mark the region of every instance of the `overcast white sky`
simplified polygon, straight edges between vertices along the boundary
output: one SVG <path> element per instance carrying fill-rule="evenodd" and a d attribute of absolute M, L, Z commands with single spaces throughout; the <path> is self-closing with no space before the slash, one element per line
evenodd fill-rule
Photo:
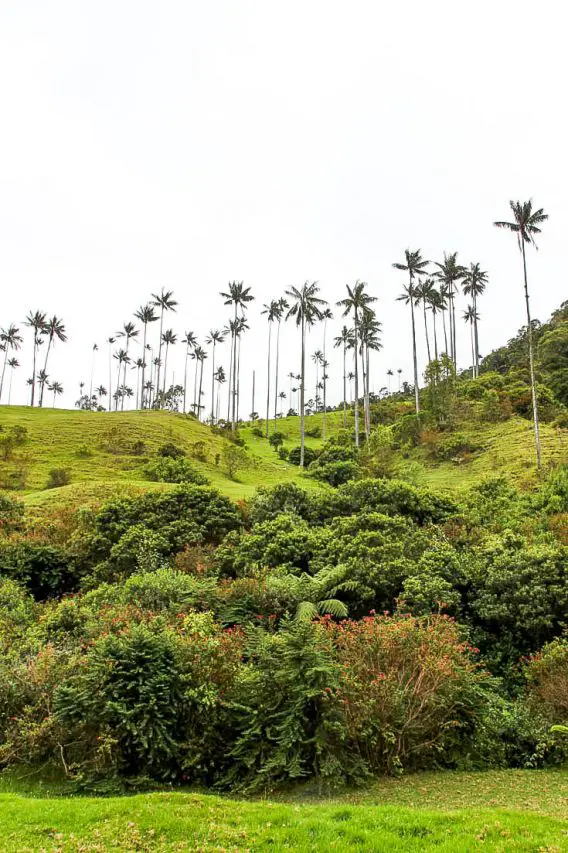
<path fill-rule="evenodd" d="M 529 254 L 533 314 L 543 320 L 567 295 L 563 257 L 567 225 L 566 12 L 559 0 L 479 0 L 470 4 L 453 0 L 343 0 L 153 0 L 0 0 L 0 325 L 22 321 L 28 311 L 38 309 L 64 317 L 70 342 L 57 347 L 49 373 L 65 385 L 64 403 L 73 405 L 81 378 L 88 383 L 93 342 L 103 349 L 94 382 L 108 384 L 104 342 L 157 288 L 173 288 L 180 304 L 172 324 L 178 333 L 191 329 L 200 336 L 225 323 L 228 313 L 217 293 L 232 279 L 243 279 L 257 297 L 243 349 L 244 385 L 257 367 L 257 408 L 262 411 L 266 328 L 260 305 L 307 279 L 320 281 L 323 296 L 332 302 L 342 297 L 345 282 L 367 280 L 384 327 L 384 349 L 375 361 L 373 383 L 377 389 L 386 383 L 385 370 L 400 367 L 412 379 L 408 310 L 395 300 L 405 278 L 391 267 L 407 248 L 421 248 L 426 258 L 441 259 L 444 250 L 458 250 L 462 262 L 479 261 L 490 273 L 490 285 L 481 304 L 480 346 L 483 353 L 510 337 L 524 321 L 519 258 L 514 238 L 491 227 L 494 219 L 508 218 L 508 200 L 531 197 L 550 214 L 538 251 Z M 26 402 L 25 378 L 31 374 L 31 346 L 20 352 L 12 402 Z M 283 337 L 282 374 L 299 371 L 295 330 L 289 327 Z M 332 398 L 341 395 L 339 351 L 334 352 Z M 460 321 L 462 366 L 469 363 L 469 341 Z M 313 333 L 309 350 L 321 347 L 320 331 Z M 177 346 L 177 378 L 181 377 L 182 347 Z M 339 319 L 330 325 L 330 337 L 338 332 Z M 228 368 L 228 346 L 219 359 Z M 247 391 L 242 411 L 251 410 Z"/>

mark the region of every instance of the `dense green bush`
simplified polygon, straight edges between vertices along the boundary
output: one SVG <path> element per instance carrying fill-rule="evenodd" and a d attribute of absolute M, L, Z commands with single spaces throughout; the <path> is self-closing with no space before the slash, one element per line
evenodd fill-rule
<path fill-rule="evenodd" d="M 301 457 L 301 448 L 298 446 L 291 449 L 288 454 L 288 461 L 292 464 L 299 466 Z M 304 450 L 304 464 L 306 468 L 316 459 L 317 453 L 311 448 L 305 445 Z"/>
<path fill-rule="evenodd" d="M 329 462 L 323 465 L 317 460 L 309 468 L 308 474 L 315 479 L 325 482 L 334 487 L 341 485 L 358 478 L 361 474 L 359 467 L 355 461 L 341 461 Z"/>
<path fill-rule="evenodd" d="M 65 549 L 52 545 L 36 544 L 28 540 L 12 543 L 5 543 L 0 546 L 0 576 L 11 578 L 24 585 L 37 601 L 53 596 L 58 596 L 77 588 L 80 581 L 73 557 Z"/>
<path fill-rule="evenodd" d="M 196 485 L 205 485 L 210 481 L 199 470 L 199 469 L 183 456 L 174 458 L 170 456 L 162 456 L 147 463 L 144 469 L 145 476 L 150 480 L 159 482 L 176 483 L 192 483 Z"/>
<path fill-rule="evenodd" d="M 9 533 L 18 530 L 22 527 L 24 512 L 24 505 L 20 502 L 0 492 L 0 532 Z"/>

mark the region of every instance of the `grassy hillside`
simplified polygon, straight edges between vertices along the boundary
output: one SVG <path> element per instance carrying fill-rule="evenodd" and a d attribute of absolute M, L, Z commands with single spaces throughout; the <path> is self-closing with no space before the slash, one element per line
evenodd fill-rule
<path fill-rule="evenodd" d="M 238 801 L 196 793 L 157 793 L 125 797 L 51 798 L 37 789 L 30 797 L 11 792 L 0 793 L 0 825 L 5 853 L 93 851 L 256 850 L 312 850 L 425 851 L 432 850 L 459 853 L 480 849 L 495 851 L 559 851 L 567 849 L 566 829 L 568 778 L 566 773 L 538 771 L 507 771 L 482 774 L 452 773 L 422 774 L 397 780 L 383 779 L 362 792 L 321 801 Z"/>
<path fill-rule="evenodd" d="M 27 428 L 27 442 L 18 451 L 19 464 L 25 471 L 25 488 L 18 493 L 32 510 L 43 515 L 53 506 L 75 508 L 83 504 L 96 504 L 116 494 L 135 494 L 152 489 L 166 489 L 171 487 L 145 480 L 144 466 L 148 458 L 164 443 L 171 442 L 183 449 L 214 486 L 234 499 L 250 496 L 258 486 L 294 481 L 308 488 L 322 488 L 316 482 L 302 474 L 297 467 L 281 460 L 264 437 L 264 423 L 244 425 L 241 430 L 247 453 L 247 463 L 231 480 L 223 469 L 222 455 L 228 441 L 191 417 L 163 412 L 100 413 L 57 409 L 31 409 L 27 407 L 0 407 L 0 427 L 7 429 L 16 424 Z M 466 464 L 433 461 L 423 446 L 395 455 L 394 468 L 396 475 L 422 485 L 454 490 L 467 487 L 489 475 L 503 474 L 522 487 L 532 484 L 536 477 L 531 423 L 519 417 L 499 424 L 464 424 L 460 430 L 483 446 Z M 543 464 L 568 460 L 568 433 L 545 424 L 542 428 Z M 285 435 L 284 447 L 288 450 L 299 444 L 299 417 L 287 417 L 278 421 L 278 430 Z M 306 419 L 307 430 L 319 435 L 306 437 L 306 444 L 315 449 L 323 444 L 323 415 L 317 414 Z M 71 479 L 69 485 L 53 489 L 45 489 L 51 469 L 67 469 Z M 343 426 L 343 412 L 332 412 L 326 418 L 326 437 L 336 434 Z M 0 462 L 0 474 L 4 474 L 16 463 Z"/>

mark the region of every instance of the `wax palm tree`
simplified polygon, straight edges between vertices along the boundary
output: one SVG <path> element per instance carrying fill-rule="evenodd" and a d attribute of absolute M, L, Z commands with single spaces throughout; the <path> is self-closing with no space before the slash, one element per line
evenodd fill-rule
<path fill-rule="evenodd" d="M 23 324 L 33 329 L 33 370 L 31 386 L 31 399 L 30 403 L 33 408 L 35 401 L 36 377 L 37 358 L 38 352 L 41 342 L 41 336 L 45 334 L 46 320 L 46 313 L 37 311 L 32 314 L 31 311 L 27 316 Z"/>
<path fill-rule="evenodd" d="M 143 354 L 145 360 L 145 356 L 147 344 L 147 329 L 149 324 L 157 321 L 158 317 L 154 309 L 156 304 L 150 303 L 146 303 L 145 305 L 141 305 L 134 313 L 134 317 L 140 321 L 143 327 Z M 143 392 L 145 384 L 145 374 L 146 362 L 142 368 L 141 383 L 142 390 L 141 401 L 141 408 L 145 408 L 144 394 Z"/>
<path fill-rule="evenodd" d="M 470 324 L 470 329 L 471 354 L 472 358 L 472 376 L 475 376 L 475 356 L 474 329 L 475 323 L 478 318 L 473 305 L 468 305 L 462 316 L 465 322 Z"/>
<path fill-rule="evenodd" d="M 415 289 L 415 296 L 418 304 L 422 304 L 425 333 L 426 346 L 427 348 L 428 362 L 432 361 L 431 355 L 427 318 L 427 310 L 433 294 L 437 292 L 435 284 L 431 277 L 420 282 Z"/>
<path fill-rule="evenodd" d="M 202 388 L 203 380 L 203 376 L 204 362 L 207 357 L 207 353 L 203 348 L 199 346 L 195 348 L 195 355 L 197 362 L 200 366 L 199 392 L 197 406 L 197 415 L 198 419 L 201 419 L 201 400 L 203 393 Z"/>
<path fill-rule="evenodd" d="M 322 361 L 323 369 L 323 377 L 322 381 L 323 387 L 323 407 L 322 430 L 322 436 L 325 441 L 326 435 L 326 421 L 327 399 L 327 379 L 329 378 L 327 374 L 326 369 L 329 365 L 326 359 L 327 347 L 327 321 L 333 319 L 333 314 L 328 306 L 322 312 L 324 326 L 323 331 L 323 357 Z"/>
<path fill-rule="evenodd" d="M 540 225 L 549 218 L 542 208 L 533 211 L 532 200 L 523 203 L 511 200 L 510 205 L 513 215 L 513 221 L 498 221 L 493 224 L 497 227 L 508 230 L 516 234 L 523 261 L 524 290 L 527 319 L 527 330 L 533 411 L 533 415 L 537 460 L 537 467 L 541 468 L 541 452 L 539 432 L 539 424 L 534 365 L 532 334 L 532 324 L 530 311 L 525 248 L 525 244 L 532 244 L 536 249 L 535 235 L 541 233 Z"/>
<path fill-rule="evenodd" d="M 211 424 L 215 424 L 215 351 L 216 345 L 224 342 L 225 338 L 223 331 L 219 330 L 211 330 L 206 340 L 207 344 L 212 346 L 212 383 L 211 412 Z"/>
<path fill-rule="evenodd" d="M 271 347 L 272 325 L 279 317 L 279 313 L 281 318 L 281 312 L 278 300 L 273 300 L 269 303 L 264 305 L 261 314 L 266 315 L 268 324 L 267 368 L 267 385 L 266 408 L 266 416 L 265 433 L 267 439 L 269 435 L 270 401 L 271 358 Z"/>
<path fill-rule="evenodd" d="M 216 420 L 219 421 L 220 407 L 220 399 L 221 387 L 226 381 L 226 377 L 225 370 L 221 364 L 217 369 L 215 373 L 215 380 L 217 383 L 217 393 L 216 416 Z"/>
<path fill-rule="evenodd" d="M 108 345 L 108 363 L 109 385 L 108 389 L 109 397 L 109 411 L 111 410 L 112 406 L 110 401 L 114 398 L 112 390 L 112 347 L 115 343 L 115 339 L 112 335 L 105 340 Z"/>
<path fill-rule="evenodd" d="M 359 332 L 360 342 L 359 349 L 362 361 L 363 377 L 364 405 L 364 420 L 366 437 L 369 438 L 370 432 L 370 352 L 379 350 L 382 346 L 380 341 L 382 324 L 377 319 L 374 311 L 368 307 L 364 307 L 362 313 Z"/>
<path fill-rule="evenodd" d="M 306 282 L 300 288 L 292 287 L 286 290 L 286 295 L 291 299 L 291 305 L 287 312 L 286 319 L 293 318 L 301 333 L 300 406 L 300 467 L 304 468 L 305 420 L 305 362 L 306 332 L 317 320 L 321 319 L 323 308 L 327 305 L 326 301 L 318 297 L 319 289 L 317 282 Z"/>
<path fill-rule="evenodd" d="M 136 398 L 135 407 L 138 411 L 141 407 L 141 396 L 143 397 L 143 394 L 141 395 L 141 374 L 144 370 L 146 365 L 144 359 L 139 357 L 136 360 L 132 366 L 131 370 L 136 370 Z"/>
<path fill-rule="evenodd" d="M 12 382 L 14 370 L 18 368 L 20 365 L 19 361 L 14 357 L 9 359 L 7 363 L 10 370 L 10 375 L 8 391 L 8 404 L 10 404 L 11 398 L 11 394 Z"/>
<path fill-rule="evenodd" d="M 410 305 L 411 315 L 413 358 L 414 379 L 415 389 L 415 407 L 417 415 L 420 411 L 417 352 L 416 343 L 415 318 L 414 313 L 415 296 L 414 292 L 416 281 L 422 276 L 427 274 L 427 267 L 430 262 L 422 258 L 421 250 L 412 250 L 407 249 L 405 252 L 405 263 L 393 263 L 393 267 L 399 270 L 408 272 L 409 282 L 408 286 L 404 288 L 404 293 L 398 299 Z"/>
<path fill-rule="evenodd" d="M 167 311 L 176 311 L 177 302 L 173 297 L 173 291 L 165 291 L 162 287 L 161 294 L 152 294 L 152 298 L 151 305 L 159 309 L 160 313 L 159 338 L 159 344 L 157 369 L 156 384 L 156 394 L 158 394 L 160 389 L 160 371 L 162 363 L 163 327 L 164 313 Z"/>
<path fill-rule="evenodd" d="M 321 350 L 316 350 L 312 355 L 311 359 L 315 366 L 315 372 L 316 376 L 315 381 L 315 390 L 316 412 L 317 410 L 317 401 L 319 397 L 318 393 L 319 383 L 319 367 L 322 363 L 323 359 L 323 354 Z"/>
<path fill-rule="evenodd" d="M 434 346 L 434 355 L 436 362 L 438 359 L 437 328 L 437 315 L 445 311 L 445 304 L 444 297 L 441 291 L 434 287 L 428 297 L 428 308 L 432 311 L 433 324 Z M 444 324 L 444 336 L 446 341 L 445 322 Z"/>
<path fill-rule="evenodd" d="M 463 290 L 464 294 L 472 297 L 472 306 L 474 314 L 474 325 L 473 329 L 475 345 L 474 372 L 474 376 L 479 376 L 479 347 L 478 328 L 477 305 L 477 298 L 482 295 L 488 282 L 488 272 L 481 270 L 480 263 L 471 263 L 463 279 Z"/>
<path fill-rule="evenodd" d="M 95 392 L 98 398 L 100 399 L 106 396 L 107 396 L 108 392 L 106 388 L 102 384 L 95 388 Z"/>
<path fill-rule="evenodd" d="M 4 357 L 1 377 L 0 380 L 0 401 L 2 397 L 6 367 L 9 364 L 8 357 L 10 350 L 14 351 L 18 351 L 23 342 L 23 338 L 20 334 L 20 329 L 11 323 L 6 329 L 2 328 L 0 331 L 0 341 L 4 349 Z"/>
<path fill-rule="evenodd" d="M 274 409 L 274 422 L 276 425 L 276 417 L 277 413 L 276 409 L 277 405 L 279 380 L 279 363 L 280 341 L 281 322 L 285 312 L 289 307 L 287 300 L 283 297 L 278 298 L 278 307 L 276 317 L 277 325 L 276 348 L 275 371 L 275 386 Z"/>
<path fill-rule="evenodd" d="M 67 342 L 67 337 L 65 327 L 61 319 L 54 315 L 54 316 L 44 323 L 44 329 L 42 334 L 47 337 L 48 343 L 43 369 L 44 375 L 47 375 L 47 370 L 48 360 L 52 347 L 57 339 L 62 342 Z M 43 394 L 46 382 L 45 381 L 40 385 L 39 404 L 40 408 L 43 404 Z"/>
<path fill-rule="evenodd" d="M 236 429 L 237 411 L 237 381 L 238 365 L 237 342 L 239 337 L 238 322 L 237 324 L 239 308 L 244 315 L 247 305 L 255 299 L 250 292 L 250 287 L 244 287 L 244 281 L 234 281 L 228 283 L 228 291 L 221 293 L 225 305 L 233 305 L 234 309 L 233 326 L 231 327 L 232 373 L 230 395 L 232 394 L 231 407 L 231 427 L 233 435 Z"/>
<path fill-rule="evenodd" d="M 401 382 L 402 372 L 403 372 L 401 368 L 399 368 L 397 369 L 398 379 L 398 391 L 400 394 L 401 386 Z"/>
<path fill-rule="evenodd" d="M 456 331 L 455 308 L 455 298 L 459 290 L 459 282 L 466 276 L 466 268 L 457 262 L 457 252 L 452 253 L 444 253 L 443 262 L 434 262 L 438 269 L 433 275 L 444 287 L 448 308 L 450 339 L 450 355 L 455 367 L 457 364 L 457 350 Z"/>
<path fill-rule="evenodd" d="M 167 364 L 169 348 L 177 343 L 177 336 L 172 329 L 167 329 L 162 336 L 162 342 L 165 347 L 163 382 L 163 393 L 165 394 L 166 390 L 167 370 Z"/>
<path fill-rule="evenodd" d="M 126 366 L 131 360 L 126 350 L 121 348 L 113 354 L 113 358 L 117 361 L 118 365 L 117 372 L 117 382 L 116 387 L 118 392 L 120 388 L 120 378 L 122 370 L 126 371 Z M 118 400 L 121 399 L 121 409 L 123 409 L 124 403 L 124 395 L 119 393 L 113 395 L 115 402 L 115 411 L 118 411 Z M 124 381 L 123 385 L 125 385 Z"/>
<path fill-rule="evenodd" d="M 94 343 L 92 349 L 91 371 L 90 376 L 89 397 L 92 398 L 93 394 L 93 378 L 94 374 L 95 360 L 96 352 L 98 351 L 98 347 L 97 343 Z"/>
<path fill-rule="evenodd" d="M 280 400 L 280 417 L 282 417 L 282 412 L 283 402 L 286 398 L 286 394 L 284 391 L 280 391 L 278 395 L 278 397 Z"/>
<path fill-rule="evenodd" d="M 391 391 L 391 380 L 394 375 L 394 371 L 391 369 L 386 370 L 386 374 L 388 378 L 388 391 L 390 397 Z"/>
<path fill-rule="evenodd" d="M 241 352 L 241 343 L 243 333 L 250 328 L 244 314 L 236 320 L 236 353 L 237 357 L 236 376 L 236 423 L 239 424 L 240 396 L 240 374 Z"/>
<path fill-rule="evenodd" d="M 353 347 L 354 341 L 354 332 L 346 326 L 344 325 L 339 336 L 334 338 L 334 348 L 342 347 L 343 353 L 343 427 L 346 428 L 347 424 L 347 419 L 346 415 L 347 407 L 347 375 L 346 362 L 347 350 Z"/>
<path fill-rule="evenodd" d="M 48 385 L 48 390 L 53 393 L 53 400 L 52 407 L 55 408 L 56 396 L 60 396 L 64 390 L 62 385 L 57 381 L 55 381 Z"/>
<path fill-rule="evenodd" d="M 336 304 L 343 308 L 343 317 L 353 313 L 354 329 L 353 328 L 354 337 L 354 369 L 355 391 L 354 411 L 355 415 L 355 443 L 358 448 L 359 444 L 359 380 L 358 361 L 359 327 L 363 311 L 376 301 L 376 297 L 371 297 L 366 291 L 367 283 L 357 280 L 352 288 L 348 284 L 346 287 L 348 296 Z"/>
<path fill-rule="evenodd" d="M 125 352 L 127 357 L 129 356 L 129 347 L 131 339 L 135 338 L 139 335 L 139 331 L 131 321 L 129 321 L 123 324 L 123 329 L 117 332 L 117 337 L 124 337 L 126 342 Z M 132 360 L 128 357 L 123 363 L 123 387 L 126 387 L 126 373 L 127 365 Z M 126 395 L 122 393 L 121 400 L 121 412 L 124 408 L 124 400 Z"/>
<path fill-rule="evenodd" d="M 198 344 L 196 335 L 191 331 L 186 331 L 182 342 L 186 348 L 185 352 L 184 375 L 183 408 L 183 412 L 186 413 L 187 382 L 187 373 L 188 361 L 190 354 Z"/>

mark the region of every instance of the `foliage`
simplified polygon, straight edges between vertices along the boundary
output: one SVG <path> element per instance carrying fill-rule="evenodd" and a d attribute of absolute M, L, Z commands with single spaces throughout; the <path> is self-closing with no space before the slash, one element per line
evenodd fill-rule
<path fill-rule="evenodd" d="M 300 466 L 301 448 L 298 446 L 291 449 L 288 454 L 288 460 L 291 464 Z M 316 458 L 317 454 L 312 448 L 305 446 L 304 449 L 304 463 L 307 468 Z"/>
<path fill-rule="evenodd" d="M 147 463 L 144 469 L 145 475 L 152 481 L 172 483 L 192 483 L 198 485 L 206 485 L 208 480 L 192 463 L 183 456 L 179 457 L 162 456 Z"/>
<path fill-rule="evenodd" d="M 52 596 L 61 595 L 76 588 L 80 578 L 77 574 L 75 562 L 71 554 L 60 547 L 24 541 L 2 544 L 0 548 L 0 576 L 9 577 L 24 585 L 37 600 L 42 600 Z"/>
<path fill-rule="evenodd" d="M 47 489 L 56 488 L 68 485 L 71 481 L 71 474 L 69 470 L 64 468 L 56 468 L 50 470 L 48 476 L 45 488 Z"/>
<path fill-rule="evenodd" d="M 249 461 L 246 451 L 237 445 L 232 443 L 226 443 L 222 452 L 221 459 L 223 468 L 229 479 L 234 480 L 238 471 L 246 467 Z"/>

